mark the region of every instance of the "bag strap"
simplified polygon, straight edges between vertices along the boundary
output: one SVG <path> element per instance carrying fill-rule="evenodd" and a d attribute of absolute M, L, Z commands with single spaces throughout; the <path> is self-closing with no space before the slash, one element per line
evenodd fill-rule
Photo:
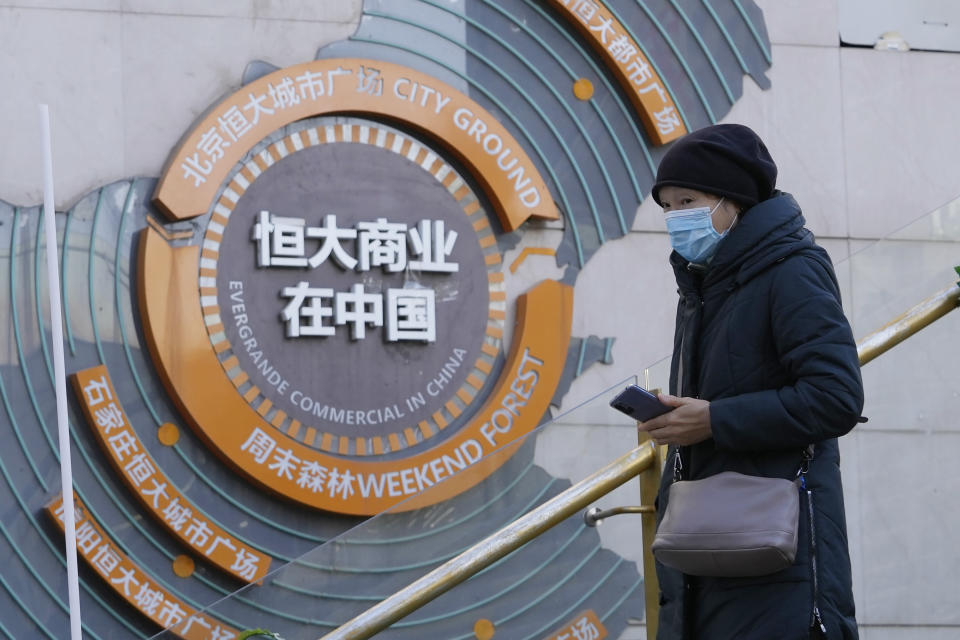
<path fill-rule="evenodd" d="M 797 471 L 796 477 L 800 487 L 805 489 L 805 477 L 809 469 L 810 461 L 815 457 L 815 445 L 811 443 L 801 451 L 801 462 Z M 682 479 L 683 464 L 680 452 L 681 447 L 677 444 L 674 454 L 673 481 L 676 482 Z"/>

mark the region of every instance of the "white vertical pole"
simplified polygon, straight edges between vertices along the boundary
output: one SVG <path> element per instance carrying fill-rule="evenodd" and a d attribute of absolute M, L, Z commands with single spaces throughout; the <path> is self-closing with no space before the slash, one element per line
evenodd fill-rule
<path fill-rule="evenodd" d="M 43 156 L 44 198 L 43 217 L 44 221 L 51 318 L 50 322 L 54 357 L 55 380 L 64 521 L 71 631 L 71 640 L 81 640 L 81 629 L 73 486 L 68 419 L 62 322 L 61 293 L 58 265 L 58 246 L 56 232 L 49 110 L 46 104 L 39 105 Z"/>

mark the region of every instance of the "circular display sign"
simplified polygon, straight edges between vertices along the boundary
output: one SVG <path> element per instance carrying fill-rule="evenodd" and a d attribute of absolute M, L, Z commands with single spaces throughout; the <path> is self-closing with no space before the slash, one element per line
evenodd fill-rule
<path fill-rule="evenodd" d="M 352 455 L 384 454 L 421 443 L 471 415 L 471 404 L 484 387 L 500 355 L 504 298 L 495 238 L 484 207 L 454 168 L 408 135 L 384 125 L 362 119 L 320 118 L 294 124 L 283 138 L 255 152 L 233 174 L 224 191 L 227 204 L 218 204 L 207 225 L 199 282 L 210 341 L 238 393 L 274 427 L 309 446 Z"/>
<path fill-rule="evenodd" d="M 549 279 L 509 296 L 496 233 L 516 230 L 529 218 L 555 219 L 559 216 L 543 181 L 519 143 L 481 106 L 452 87 L 409 68 L 372 60 L 326 59 L 278 70 L 250 83 L 215 106 L 174 151 L 152 202 L 174 222 L 203 215 L 202 236 L 185 238 L 181 228 L 152 223 L 142 233 L 138 253 L 139 295 L 146 342 L 161 378 L 190 426 L 222 460 L 263 488 L 309 506 L 347 514 L 376 514 L 388 508 L 406 510 L 440 502 L 482 481 L 516 451 L 514 444 L 543 419 L 562 374 L 570 338 L 572 288 Z M 509 349 L 502 344 L 508 303 L 515 307 Z"/>

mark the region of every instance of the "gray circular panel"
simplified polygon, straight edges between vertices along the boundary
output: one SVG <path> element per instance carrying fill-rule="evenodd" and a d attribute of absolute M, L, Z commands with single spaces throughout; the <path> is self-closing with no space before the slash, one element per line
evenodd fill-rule
<path fill-rule="evenodd" d="M 355 119 L 321 119 L 252 155 L 234 174 L 213 214 L 205 239 L 200 285 L 206 313 L 213 283 L 219 321 L 211 327 L 211 339 L 239 393 L 278 428 L 311 446 L 339 453 L 375 454 L 410 446 L 434 434 L 468 410 L 500 348 L 498 324 L 503 312 L 490 295 L 503 281 L 490 275 L 500 268 L 496 247 L 483 207 L 451 166 L 418 141 L 388 127 Z M 219 328 L 229 348 L 217 343 Z"/>

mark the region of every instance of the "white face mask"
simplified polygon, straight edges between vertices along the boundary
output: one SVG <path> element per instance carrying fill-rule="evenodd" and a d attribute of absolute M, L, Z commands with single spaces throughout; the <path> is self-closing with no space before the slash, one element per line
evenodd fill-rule
<path fill-rule="evenodd" d="M 713 208 L 705 207 L 672 211 L 666 215 L 666 224 L 671 243 L 675 251 L 690 262 L 701 264 L 709 263 L 716 252 L 720 241 L 729 233 L 729 228 L 722 233 L 717 232 L 713 225 L 712 216 L 725 198 L 721 198 Z"/>

